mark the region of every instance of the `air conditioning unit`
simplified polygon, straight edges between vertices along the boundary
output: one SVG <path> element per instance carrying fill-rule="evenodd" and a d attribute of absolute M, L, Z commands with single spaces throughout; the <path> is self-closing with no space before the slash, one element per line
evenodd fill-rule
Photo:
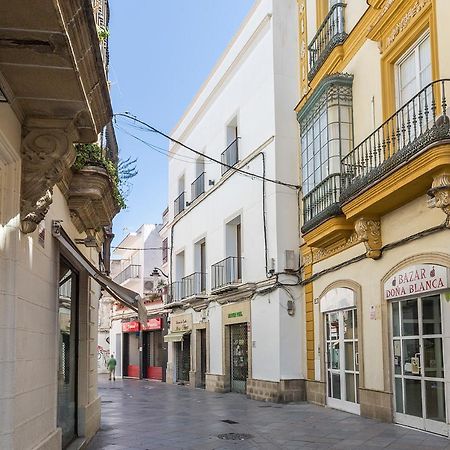
<path fill-rule="evenodd" d="M 297 264 L 294 250 L 285 250 L 285 265 L 284 270 L 287 271 L 296 271 L 297 269 Z"/>

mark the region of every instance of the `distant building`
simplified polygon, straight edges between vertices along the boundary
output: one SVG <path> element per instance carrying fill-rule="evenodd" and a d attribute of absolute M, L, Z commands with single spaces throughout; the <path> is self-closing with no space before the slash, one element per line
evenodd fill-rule
<path fill-rule="evenodd" d="M 105 314 L 108 314 L 108 327 L 100 332 L 99 342 L 109 340 L 108 352 L 114 354 L 118 362 L 116 373 L 118 377 L 146 378 L 161 380 L 165 379 L 165 369 L 167 358 L 166 346 L 163 342 L 163 336 L 167 327 L 167 316 L 163 312 L 163 303 L 162 298 L 167 282 L 159 275 L 153 275 L 154 268 L 161 268 L 162 262 L 162 241 L 160 235 L 161 225 L 144 224 L 135 232 L 130 233 L 117 245 L 112 254 L 111 269 L 111 277 L 117 283 L 138 293 L 143 297 L 148 319 L 145 327 L 140 324 L 136 313 L 123 306 L 105 293 L 101 301 L 109 304 L 109 308 L 105 308 Z"/>

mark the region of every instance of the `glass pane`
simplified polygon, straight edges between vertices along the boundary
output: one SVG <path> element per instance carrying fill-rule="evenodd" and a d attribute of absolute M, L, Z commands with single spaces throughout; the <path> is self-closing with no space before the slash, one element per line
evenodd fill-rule
<path fill-rule="evenodd" d="M 394 340 L 393 343 L 393 358 L 395 373 L 396 375 L 402 374 L 402 369 L 401 348 L 401 341 L 399 340 Z"/>
<path fill-rule="evenodd" d="M 418 321 L 418 314 L 417 299 L 414 299 L 401 302 L 402 314 L 402 336 L 415 336 L 419 334 Z"/>
<path fill-rule="evenodd" d="M 345 370 L 349 370 L 353 371 L 355 370 L 354 365 L 354 363 L 353 342 L 345 342 Z"/>
<path fill-rule="evenodd" d="M 425 381 L 426 410 L 426 418 L 429 419 L 444 422 L 446 421 L 445 402 L 445 387 L 443 382 L 431 381 Z"/>
<path fill-rule="evenodd" d="M 441 334 L 441 315 L 440 296 L 436 295 L 422 299 L 423 332 L 424 335 Z"/>
<path fill-rule="evenodd" d="M 443 356 L 442 347 L 442 338 L 424 338 L 423 341 L 424 367 L 424 376 L 430 377 L 443 378 L 444 376 Z"/>
<path fill-rule="evenodd" d="M 395 396 L 396 412 L 403 413 L 404 413 L 403 406 L 403 400 L 402 383 L 402 379 L 400 378 L 395 378 Z"/>
<path fill-rule="evenodd" d="M 392 303 L 392 314 L 393 332 L 393 336 L 400 336 L 399 313 L 399 304 L 399 302 Z"/>
<path fill-rule="evenodd" d="M 415 416 L 422 417 L 422 408 L 421 385 L 421 381 L 419 380 L 404 379 L 405 387 L 405 414 Z"/>
<path fill-rule="evenodd" d="M 355 402 L 355 375 L 353 374 L 347 374 L 349 373 L 345 374 L 346 384 L 346 400 L 350 402 Z"/>
<path fill-rule="evenodd" d="M 403 369 L 405 375 L 409 375 L 420 376 L 420 352 L 419 341 L 420 340 L 416 339 L 403 340 Z"/>
<path fill-rule="evenodd" d="M 353 310 L 347 310 L 342 312 L 343 316 L 344 326 L 344 339 L 352 339 L 353 337 Z"/>
<path fill-rule="evenodd" d="M 341 398 L 340 385 L 340 375 L 338 374 L 334 374 L 333 372 L 332 377 L 332 382 L 333 394 L 333 398 L 339 399 Z"/>
<path fill-rule="evenodd" d="M 339 369 L 340 367 L 340 353 L 339 344 L 338 340 L 333 342 L 332 341 L 329 347 L 329 355 L 328 355 L 332 370 L 333 369 Z"/>
<path fill-rule="evenodd" d="M 331 340 L 335 340 L 339 339 L 339 318 L 337 313 L 331 313 L 329 315 L 330 331 L 330 335 L 329 339 Z"/>

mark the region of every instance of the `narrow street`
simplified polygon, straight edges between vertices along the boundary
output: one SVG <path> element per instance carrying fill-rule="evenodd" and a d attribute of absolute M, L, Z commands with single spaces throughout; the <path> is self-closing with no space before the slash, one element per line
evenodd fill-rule
<path fill-rule="evenodd" d="M 283 405 L 253 401 L 240 394 L 217 394 L 187 387 L 149 381 L 121 380 L 110 382 L 103 375 L 100 379 L 99 391 L 102 398 L 102 427 L 87 448 L 91 450 L 104 449 L 112 450 L 155 449 L 322 449 L 328 448 L 354 449 L 450 449 L 449 440 L 390 424 L 383 423 L 331 409 L 304 403 Z M 236 433 L 238 440 L 226 440 L 218 437 L 230 433 Z"/>

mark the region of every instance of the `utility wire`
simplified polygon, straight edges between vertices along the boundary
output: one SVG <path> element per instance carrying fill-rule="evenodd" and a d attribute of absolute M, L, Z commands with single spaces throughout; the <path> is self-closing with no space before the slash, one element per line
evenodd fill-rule
<path fill-rule="evenodd" d="M 125 113 L 116 113 L 113 117 L 124 117 L 132 121 L 139 123 L 143 125 L 152 131 L 181 146 L 192 152 L 220 165 L 226 167 L 242 174 L 261 179 L 274 184 L 280 185 L 294 189 L 299 190 L 300 186 L 272 179 L 244 170 L 235 167 L 222 162 L 205 154 L 204 154 L 181 142 L 141 120 L 129 114 Z"/>

